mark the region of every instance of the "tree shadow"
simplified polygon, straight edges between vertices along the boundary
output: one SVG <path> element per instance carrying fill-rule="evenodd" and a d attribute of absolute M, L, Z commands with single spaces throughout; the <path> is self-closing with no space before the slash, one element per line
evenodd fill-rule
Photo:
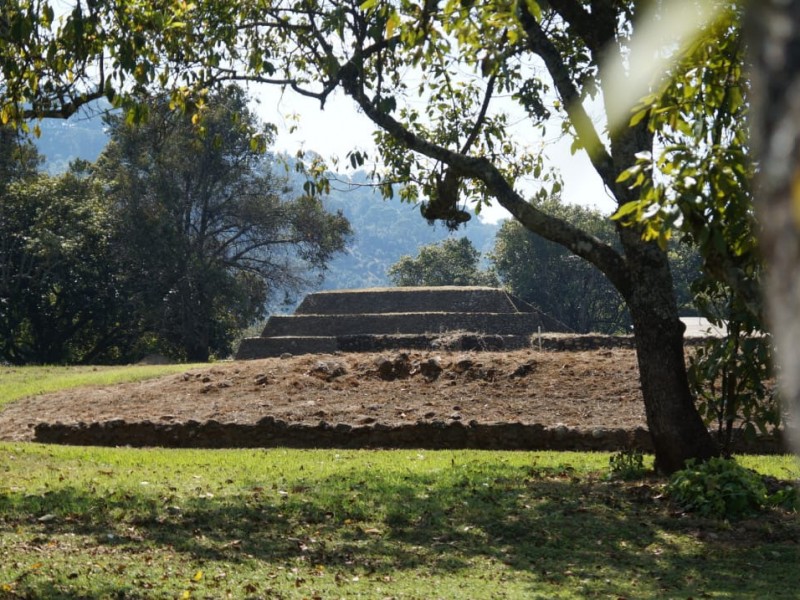
<path fill-rule="evenodd" d="M 598 578 L 640 582 L 643 597 L 654 594 L 664 597 L 693 595 L 708 590 L 731 597 L 752 597 L 775 590 L 770 596 L 791 597 L 800 586 L 799 560 L 800 526 L 795 518 L 777 513 L 753 521 L 733 525 L 672 515 L 654 483 L 625 484 L 573 477 L 572 472 L 496 465 L 437 473 L 373 474 L 361 482 L 336 474 L 325 479 L 298 483 L 288 488 L 249 486 L 234 494 L 181 499 L 181 506 L 172 506 L 155 496 L 136 496 L 127 491 L 104 497 L 81 488 L 66 487 L 38 496 L 9 493 L 0 496 L 0 530 L 14 524 L 15 515 L 58 515 L 52 521 L 36 524 L 49 535 L 72 533 L 93 537 L 98 545 L 117 547 L 121 551 L 139 552 L 147 545 L 167 547 L 196 561 L 251 561 L 284 565 L 301 561 L 326 568 L 390 575 L 407 569 L 422 569 L 430 573 L 455 573 L 472 569 L 475 560 L 494 561 L 535 583 L 566 584 L 577 580 L 597 583 Z M 776 563 L 786 562 L 783 581 L 776 581 Z M 115 522 L 121 516 L 133 536 Z"/>

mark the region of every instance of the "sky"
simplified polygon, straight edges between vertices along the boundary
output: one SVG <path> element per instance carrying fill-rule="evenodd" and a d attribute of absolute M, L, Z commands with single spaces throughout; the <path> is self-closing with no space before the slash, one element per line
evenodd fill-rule
<path fill-rule="evenodd" d="M 319 102 L 288 90 L 282 95 L 276 86 L 259 86 L 250 89 L 251 96 L 259 103 L 254 107 L 261 120 L 277 125 L 278 133 L 275 146 L 276 151 L 294 154 L 301 149 L 318 153 L 327 160 L 338 156 L 341 165 L 348 165 L 346 154 L 352 149 L 366 150 L 371 156 L 375 155 L 372 134 L 375 127 L 366 116 L 358 112 L 353 101 L 338 92 L 327 101 L 324 110 L 320 110 Z M 566 202 L 595 208 L 607 213 L 613 212 L 615 205 L 584 153 L 579 151 L 574 157 L 570 153 L 571 139 L 553 139 L 549 140 L 531 140 L 531 145 L 544 144 L 544 151 L 550 163 L 558 167 L 565 183 L 561 198 Z M 510 216 L 501 206 L 495 206 L 483 210 L 480 216 L 483 220 L 494 222 Z M 291 117 L 299 114 L 299 121 Z"/>

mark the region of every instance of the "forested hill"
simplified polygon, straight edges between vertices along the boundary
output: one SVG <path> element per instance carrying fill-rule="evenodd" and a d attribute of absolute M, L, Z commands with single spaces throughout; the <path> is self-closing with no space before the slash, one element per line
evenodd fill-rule
<path fill-rule="evenodd" d="M 469 237 L 475 247 L 485 253 L 492 249 L 498 226 L 480 221 L 476 216 L 457 232 L 450 234 L 442 224 L 431 225 L 421 216 L 417 206 L 403 203 L 396 199 L 383 200 L 378 192 L 368 185 L 368 179 L 361 173 L 357 173 L 346 183 L 335 183 L 335 189 L 325 201 L 330 210 L 341 210 L 350 221 L 355 235 L 345 254 L 336 258 L 331 264 L 322 289 L 384 286 L 390 284 L 386 274 L 387 269 L 405 255 L 416 255 L 420 246 L 443 240 L 449 236 Z"/>
<path fill-rule="evenodd" d="M 34 140 L 39 151 L 46 159 L 44 168 L 52 174 L 59 173 L 65 171 L 71 161 L 78 158 L 90 161 L 96 160 L 108 141 L 108 136 L 104 129 L 102 119 L 98 116 L 91 117 L 82 112 L 67 120 L 48 119 L 40 123 L 42 134 L 39 138 Z"/>
<path fill-rule="evenodd" d="M 475 247 L 483 253 L 491 250 L 499 226 L 482 222 L 476 216 L 453 235 L 442 225 L 431 226 L 421 217 L 418 207 L 401 202 L 397 199 L 384 200 L 372 186 L 363 172 L 353 174 L 337 175 L 330 194 L 324 201 L 329 210 L 341 210 L 351 223 L 354 234 L 345 254 L 337 257 L 330 264 L 320 289 L 354 288 L 389 285 L 386 270 L 404 255 L 416 255 L 420 246 L 442 240 L 451 235 L 458 237 L 468 236 Z M 37 148 L 46 158 L 45 169 L 53 174 L 66 169 L 70 161 L 77 158 L 94 161 L 103 149 L 108 139 L 101 118 L 88 118 L 79 114 L 68 121 L 46 120 L 41 123 L 42 135 L 36 141 Z M 280 173 L 282 169 L 276 166 L 276 172 Z"/>

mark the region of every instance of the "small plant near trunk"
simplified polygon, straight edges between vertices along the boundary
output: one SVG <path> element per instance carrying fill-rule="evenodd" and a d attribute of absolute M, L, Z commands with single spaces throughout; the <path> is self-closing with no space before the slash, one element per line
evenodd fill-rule
<path fill-rule="evenodd" d="M 764 331 L 763 324 L 741 300 L 717 282 L 702 280 L 694 286 L 696 303 L 701 313 L 715 326 L 726 332 L 723 337 L 708 337 L 689 359 L 689 382 L 696 399 L 697 407 L 706 425 L 715 430 L 718 443 L 724 455 L 731 456 L 737 439 L 752 440 L 759 435 L 771 434 L 781 426 L 781 409 L 779 399 L 772 383 L 772 338 Z"/>
<path fill-rule="evenodd" d="M 697 465 L 694 461 L 687 461 L 686 468 L 673 474 L 667 486 L 667 492 L 671 499 L 685 511 L 699 514 L 700 516 L 734 520 L 750 516 L 766 508 L 778 506 L 789 509 L 797 508 L 798 494 L 797 489 L 790 484 L 771 485 L 775 490 L 771 492 L 763 478 L 755 472 L 740 465 L 735 460 L 722 458 L 713 458 Z"/>
<path fill-rule="evenodd" d="M 619 479 L 627 481 L 640 479 L 646 474 L 647 470 L 644 463 L 644 457 L 641 451 L 637 450 L 628 450 L 618 452 L 610 456 L 609 461 L 609 470 L 608 479 Z"/>

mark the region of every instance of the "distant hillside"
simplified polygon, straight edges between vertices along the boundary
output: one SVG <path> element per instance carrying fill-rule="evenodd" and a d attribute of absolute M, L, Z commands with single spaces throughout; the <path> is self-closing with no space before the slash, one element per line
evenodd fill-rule
<path fill-rule="evenodd" d="M 477 249 L 483 252 L 491 251 L 498 226 L 481 222 L 477 216 L 453 235 L 442 225 L 430 226 L 421 216 L 417 207 L 394 199 L 385 201 L 370 185 L 367 177 L 362 171 L 349 175 L 337 175 L 331 194 L 323 200 L 330 210 L 341 210 L 350 221 L 354 232 L 354 237 L 346 252 L 332 261 L 320 289 L 357 288 L 389 285 L 386 270 L 404 255 L 416 255 L 420 246 L 440 241 L 450 236 L 469 237 Z M 79 158 L 94 162 L 109 140 L 100 117 L 80 114 L 67 121 L 46 120 L 41 123 L 42 135 L 35 142 L 40 152 L 46 159 L 45 167 L 48 172 L 57 173 L 65 170 L 72 159 Z M 302 183 L 294 182 L 293 188 L 300 190 Z"/>
<path fill-rule="evenodd" d="M 68 120 L 46 119 L 39 124 L 43 134 L 34 142 L 39 151 L 46 158 L 45 169 L 52 174 L 62 172 L 68 168 L 69 162 L 78 158 L 92 162 L 96 160 L 108 141 L 108 136 L 104 130 L 101 114 L 106 107 L 94 109 L 90 112 L 83 110 Z"/>
<path fill-rule="evenodd" d="M 354 182 L 350 187 L 339 183 L 324 203 L 331 210 L 341 210 L 350 221 L 355 234 L 346 254 L 338 257 L 331 263 L 322 289 L 354 288 L 390 285 L 386 270 L 404 255 L 416 255 L 421 246 L 440 241 L 452 236 L 470 238 L 476 248 L 484 253 L 492 249 L 498 226 L 481 222 L 476 216 L 457 232 L 451 233 L 441 224 L 431 225 L 421 216 L 418 207 L 395 199 L 385 200 L 369 185 L 366 177 L 361 173 L 356 173 L 349 181 Z"/>

